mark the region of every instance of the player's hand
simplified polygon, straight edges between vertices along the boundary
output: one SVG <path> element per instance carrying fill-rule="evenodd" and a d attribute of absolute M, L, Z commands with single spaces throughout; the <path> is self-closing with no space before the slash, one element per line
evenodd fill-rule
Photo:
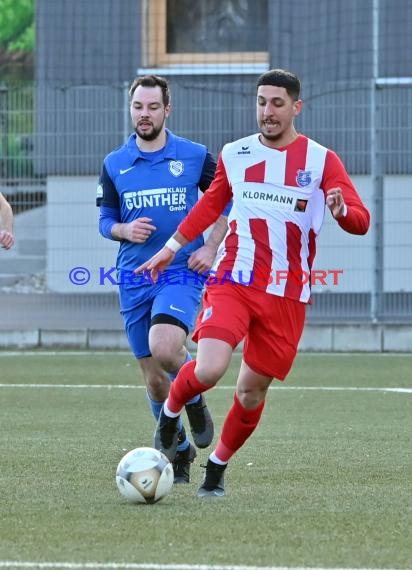
<path fill-rule="evenodd" d="M 151 235 L 156 229 L 156 227 L 150 223 L 152 220 L 146 217 L 141 217 L 131 222 L 124 224 L 122 231 L 122 238 L 128 241 L 135 243 L 144 243 Z"/>
<path fill-rule="evenodd" d="M 199 273 L 203 273 L 208 272 L 211 268 L 214 262 L 216 255 L 216 249 L 212 247 L 205 244 L 191 254 L 188 260 L 188 266 L 191 270 L 196 271 Z"/>
<path fill-rule="evenodd" d="M 334 218 L 337 219 L 343 216 L 345 211 L 345 203 L 342 194 L 341 188 L 337 187 L 331 189 L 327 191 L 326 198 L 326 204 L 331 212 Z"/>
<path fill-rule="evenodd" d="M 175 253 L 165 245 L 160 251 L 147 261 L 134 270 L 134 273 L 137 275 L 142 273 L 145 271 L 150 271 L 151 278 L 155 283 L 157 280 L 160 272 L 164 270 L 171 262 L 175 258 Z"/>
<path fill-rule="evenodd" d="M 12 233 L 8 231 L 4 230 L 0 231 L 0 246 L 5 249 L 7 250 L 11 248 L 13 246 L 14 242 L 14 237 Z"/>

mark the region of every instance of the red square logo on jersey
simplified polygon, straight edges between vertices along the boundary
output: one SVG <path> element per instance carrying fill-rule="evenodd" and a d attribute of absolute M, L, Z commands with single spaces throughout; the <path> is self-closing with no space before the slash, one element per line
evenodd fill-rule
<path fill-rule="evenodd" d="M 297 199 L 296 202 L 294 210 L 296 212 L 305 212 L 307 205 L 308 200 L 301 199 Z"/>

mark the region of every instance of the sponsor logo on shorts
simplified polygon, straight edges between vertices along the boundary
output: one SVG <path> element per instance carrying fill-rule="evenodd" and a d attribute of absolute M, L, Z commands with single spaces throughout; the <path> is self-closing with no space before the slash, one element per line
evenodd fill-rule
<path fill-rule="evenodd" d="M 180 312 L 181 313 L 185 313 L 185 311 L 177 307 L 172 304 L 170 304 L 170 309 L 174 311 Z"/>
<path fill-rule="evenodd" d="M 212 315 L 213 311 L 213 307 L 209 307 L 205 309 L 202 316 L 201 322 L 204 322 L 209 319 Z"/>

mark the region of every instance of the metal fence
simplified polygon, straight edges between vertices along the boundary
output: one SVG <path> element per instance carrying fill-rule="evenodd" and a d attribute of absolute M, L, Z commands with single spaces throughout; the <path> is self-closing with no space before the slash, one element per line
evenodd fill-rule
<path fill-rule="evenodd" d="M 305 133 L 340 153 L 349 171 L 366 187 L 364 198 L 372 213 L 373 225 L 369 236 L 351 241 L 335 237 L 333 224 L 326 223 L 319 244 L 327 252 L 321 261 L 336 269 L 340 263 L 352 268 L 345 286 L 337 289 L 315 288 L 308 316 L 311 322 L 377 321 L 412 322 L 412 265 L 410 227 L 412 223 L 412 127 L 412 81 L 404 80 L 393 83 L 386 81 L 323 84 L 321 93 L 318 84 L 306 84 L 304 93 L 305 107 L 297 126 Z M 82 175 L 97 176 L 104 155 L 123 141 L 129 130 L 127 102 L 127 86 L 123 84 L 103 86 L 77 85 L 67 87 L 29 84 L 23 86 L 0 85 L 0 190 L 11 201 L 18 222 L 30 229 L 29 213 L 47 206 L 47 175 L 60 175 L 68 178 Z M 191 77 L 171 77 L 175 110 L 168 124 L 176 133 L 205 142 L 216 156 L 224 143 L 254 131 L 254 87 L 249 78 L 236 84 L 236 97 L 227 91 L 227 85 L 215 78 L 206 78 L 199 83 L 190 106 L 184 105 L 191 83 Z M 47 228 L 36 228 L 39 233 L 22 239 L 12 259 L 14 263 L 6 264 L 4 254 L 0 262 L 0 278 L 13 289 L 13 271 L 21 280 L 23 273 L 40 276 L 47 295 L 47 283 L 44 278 L 47 252 Z M 62 301 L 76 306 L 78 295 L 62 294 Z M 23 256 L 27 272 L 17 269 L 19 255 Z M 107 293 L 107 306 L 113 306 L 113 293 Z M 38 263 L 28 263 L 27 256 L 37 259 Z"/>
<path fill-rule="evenodd" d="M 46 179 L 45 175 L 35 171 L 35 139 L 36 135 L 35 114 L 35 87 L 32 81 L 23 86 L 0 82 L 0 191 L 12 202 L 14 214 L 46 204 L 46 194 L 45 189 Z"/>

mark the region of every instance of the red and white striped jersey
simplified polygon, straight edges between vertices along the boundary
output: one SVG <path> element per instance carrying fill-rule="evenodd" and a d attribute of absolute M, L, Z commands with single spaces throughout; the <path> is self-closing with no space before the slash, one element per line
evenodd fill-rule
<path fill-rule="evenodd" d="M 322 226 L 325 212 L 325 194 L 329 188 L 341 187 L 348 214 L 337 221 L 342 228 L 351 233 L 365 233 L 369 225 L 369 214 L 358 195 L 341 161 L 335 153 L 303 135 L 299 135 L 291 144 L 284 148 L 274 149 L 263 145 L 259 139 L 259 134 L 254 134 L 224 146 L 219 159 L 215 179 L 203 197 L 178 228 L 182 235 L 190 241 L 217 219 L 228 202 L 232 199 L 233 205 L 228 218 L 229 228 L 213 268 L 217 275 L 212 279 L 220 282 L 229 280 L 256 288 L 272 294 L 306 302 L 310 300 L 310 274 L 316 251 L 316 240 Z"/>

